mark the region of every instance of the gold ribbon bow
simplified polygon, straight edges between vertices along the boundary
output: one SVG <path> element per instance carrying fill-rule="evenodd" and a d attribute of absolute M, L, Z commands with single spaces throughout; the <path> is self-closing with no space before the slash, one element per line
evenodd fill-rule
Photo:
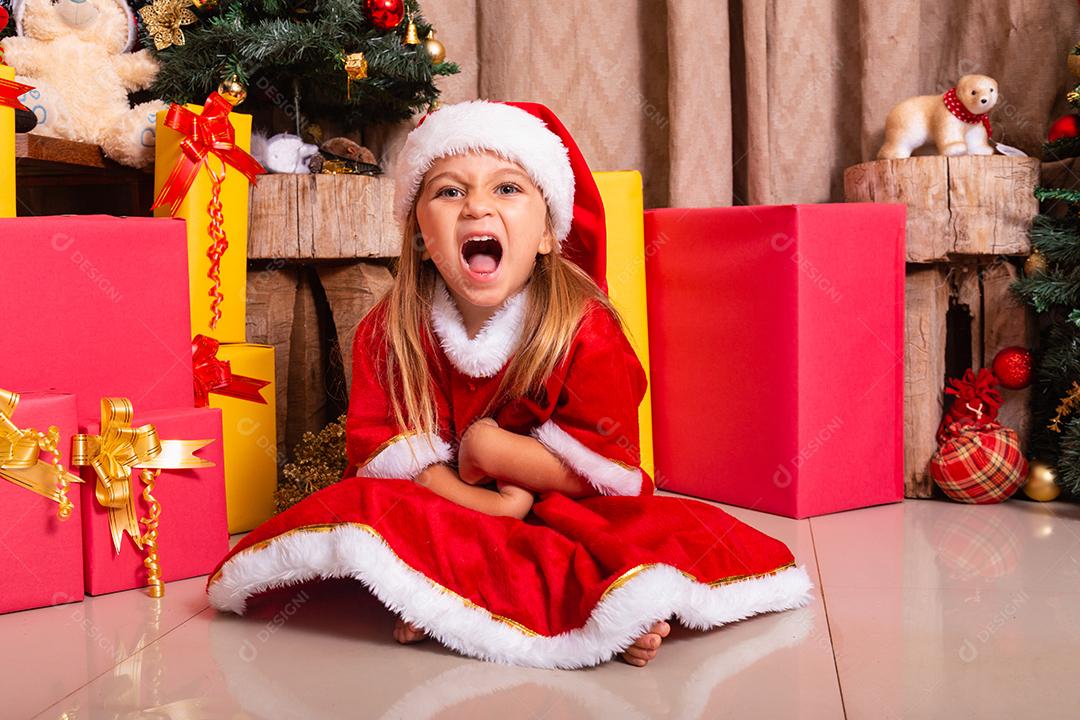
<path fill-rule="evenodd" d="M 143 548 L 143 537 L 139 530 L 131 483 L 132 468 L 185 469 L 212 467 L 214 463 L 195 456 L 195 452 L 210 444 L 214 440 L 160 440 L 155 427 L 151 423 L 135 428 L 131 427 L 134 406 L 127 398 L 103 398 L 101 402 L 101 423 L 100 434 L 78 434 L 72 440 L 72 466 L 92 466 L 97 476 L 95 494 L 99 503 L 108 509 L 111 534 L 115 550 L 119 555 L 123 533 L 127 532 L 139 548 Z"/>
<path fill-rule="evenodd" d="M 29 428 L 21 429 L 11 420 L 20 400 L 20 395 L 0 388 L 0 477 L 16 485 L 32 491 L 58 503 L 58 517 L 64 521 L 71 515 L 73 505 L 66 495 L 68 484 L 72 482 L 82 482 L 81 478 L 63 469 L 59 447 L 59 431 L 54 425 L 45 433 Z M 52 463 L 41 459 L 40 453 L 44 450 L 52 455 Z"/>

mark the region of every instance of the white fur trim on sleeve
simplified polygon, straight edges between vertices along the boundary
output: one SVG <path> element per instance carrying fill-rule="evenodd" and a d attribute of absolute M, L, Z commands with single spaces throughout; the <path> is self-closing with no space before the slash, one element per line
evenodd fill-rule
<path fill-rule="evenodd" d="M 414 479 L 427 467 L 433 464 L 452 460 L 454 454 L 451 446 L 438 435 L 413 434 L 400 436 L 382 450 L 373 458 L 358 469 L 357 476 L 362 477 L 393 478 L 403 478 Z"/>
<path fill-rule="evenodd" d="M 552 420 L 548 420 L 530 433 L 551 451 L 557 455 L 601 493 L 605 495 L 639 495 L 641 491 L 642 477 L 640 469 L 628 467 L 595 452 L 567 433 Z"/>

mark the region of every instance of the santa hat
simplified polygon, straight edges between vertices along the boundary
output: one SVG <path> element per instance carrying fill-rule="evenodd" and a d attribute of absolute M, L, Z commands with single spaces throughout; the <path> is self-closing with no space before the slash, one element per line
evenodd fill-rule
<path fill-rule="evenodd" d="M 573 138 L 552 111 L 542 104 L 535 103 L 476 100 L 444 106 L 424 116 L 409 135 L 397 161 L 394 209 L 398 222 L 404 224 L 426 173 L 435 161 L 443 157 L 475 151 L 491 151 L 520 165 L 537 185 L 546 200 L 561 253 L 589 273 L 600 288 L 607 292 L 606 273 L 606 237 L 603 204 L 591 171 Z"/>
<path fill-rule="evenodd" d="M 131 51 L 134 47 L 136 42 L 136 21 L 134 13 L 126 0 L 113 0 L 124 12 L 128 20 L 128 31 L 123 52 Z M 23 20 L 25 13 L 25 4 L 26 0 L 14 0 L 13 5 L 13 14 L 15 21 L 17 35 L 24 36 L 23 25 Z"/>

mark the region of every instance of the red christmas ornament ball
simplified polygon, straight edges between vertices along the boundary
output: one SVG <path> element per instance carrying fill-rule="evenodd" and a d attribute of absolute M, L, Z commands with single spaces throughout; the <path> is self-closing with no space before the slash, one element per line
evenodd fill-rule
<path fill-rule="evenodd" d="M 1032 355 L 1029 350 L 1019 346 L 1012 346 L 1002 349 L 993 360 L 992 369 L 1000 384 L 1007 389 L 1017 390 L 1022 389 L 1031 384 L 1032 378 Z"/>
<path fill-rule="evenodd" d="M 404 17 L 404 9 L 403 0 L 366 0 L 367 11 L 374 25 L 380 29 L 388 31 L 398 26 Z"/>
<path fill-rule="evenodd" d="M 1052 142 L 1064 138 L 1070 138 L 1080 136 L 1080 115 L 1070 114 L 1062 117 L 1055 121 L 1050 127 L 1048 133 L 1048 141 Z"/>
<path fill-rule="evenodd" d="M 10 18 L 9 14 L 6 9 L 2 6 L 0 6 L 0 30 L 5 29 L 8 23 Z M 0 56 L 2 56 L 2 51 L 0 51 Z"/>

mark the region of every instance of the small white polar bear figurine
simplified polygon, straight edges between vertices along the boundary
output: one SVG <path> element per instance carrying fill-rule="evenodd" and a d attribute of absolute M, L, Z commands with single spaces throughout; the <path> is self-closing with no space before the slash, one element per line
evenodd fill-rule
<path fill-rule="evenodd" d="M 964 75 L 955 86 L 943 95 L 926 95 L 909 98 L 896 105 L 887 116 L 885 130 L 885 141 L 878 154 L 878 159 L 910 158 L 913 151 L 931 141 L 936 145 L 938 154 L 950 156 L 965 155 L 992 155 L 994 150 L 990 143 L 989 113 L 998 102 L 998 84 L 994 79 L 983 75 Z"/>

